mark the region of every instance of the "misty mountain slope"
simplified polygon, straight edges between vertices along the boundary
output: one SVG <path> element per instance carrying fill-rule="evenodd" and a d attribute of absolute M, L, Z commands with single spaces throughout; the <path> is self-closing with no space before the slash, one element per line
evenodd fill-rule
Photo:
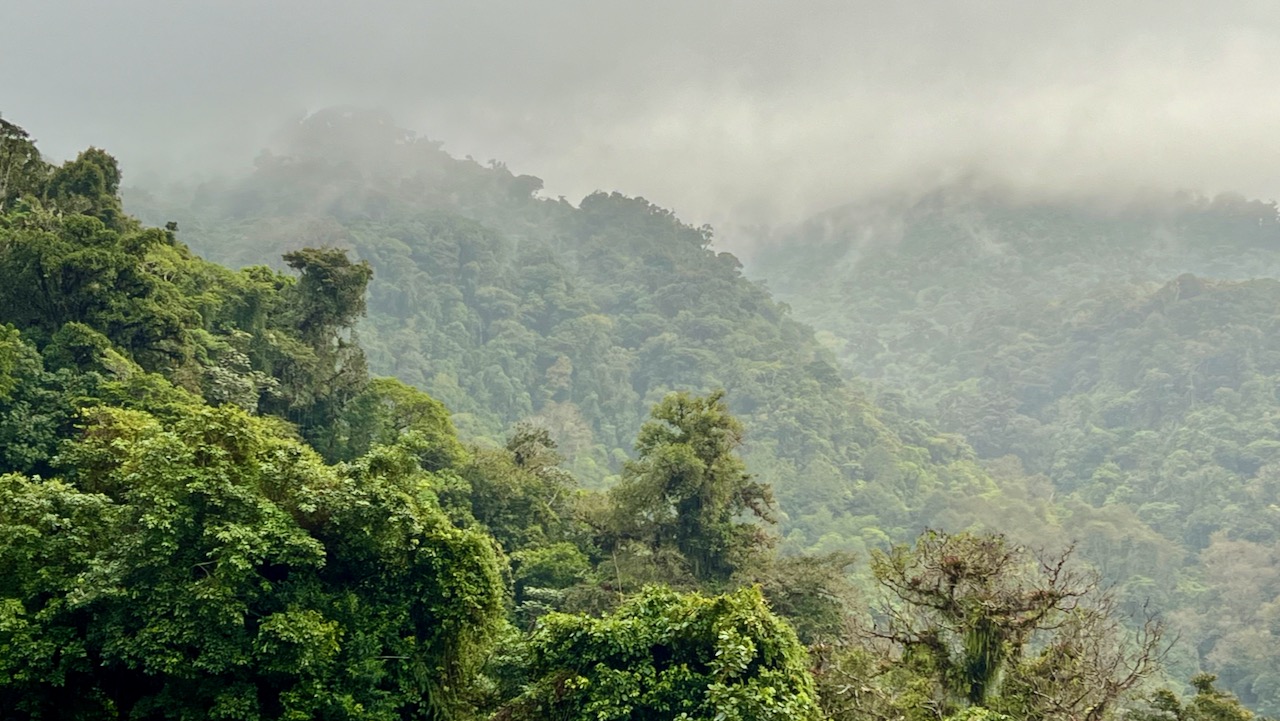
<path fill-rule="evenodd" d="M 848 371 L 864 375 L 945 430 L 965 435 L 981 458 L 1015 457 L 1024 469 L 1046 477 L 1063 501 L 1131 513 L 1179 549 L 1186 577 L 1168 600 L 1202 668 L 1215 672 L 1265 713 L 1280 710 L 1280 682 L 1274 598 L 1280 525 L 1280 280 L 1280 229 L 1274 205 L 1223 196 L 1213 201 L 1182 199 L 1165 205 L 1104 213 L 1071 204 L 1024 206 L 941 193 L 901 213 L 818 218 L 761 256 L 756 266 L 797 315 L 817 325 Z M 1227 593 L 1223 565 L 1253 580 Z M 1255 601 L 1245 604 L 1228 601 L 1232 592 Z"/>
<path fill-rule="evenodd" d="M 276 155 L 263 155 L 253 172 L 235 181 L 129 197 L 130 208 L 156 222 L 177 221 L 185 243 L 232 265 L 267 261 L 299 245 L 329 244 L 352 248 L 373 266 L 368 317 L 359 329 L 371 368 L 418 385 L 450 406 L 461 433 L 472 438 L 501 438 L 513 422 L 530 418 L 551 430 L 576 475 L 590 485 L 607 482 L 626 456 L 647 407 L 667 391 L 726 388 L 731 409 L 746 425 L 746 462 L 778 497 L 783 548 L 792 551 L 866 551 L 913 535 L 921 527 L 998 529 L 1029 543 L 1066 545 L 1082 529 L 1081 555 L 1100 566 L 1128 597 L 1160 602 L 1178 586 L 1179 548 L 1147 527 L 1130 510 L 1057 502 L 1048 480 L 1008 463 L 981 465 L 963 437 L 938 431 L 890 393 L 871 399 L 857 383 L 840 379 L 834 356 L 763 287 L 744 278 L 734 256 L 713 251 L 709 231 L 684 225 L 673 214 L 638 198 L 597 192 L 575 206 L 534 196 L 538 179 L 448 156 L 433 143 L 411 139 L 379 115 L 330 111 L 302 123 Z M 1193 670 L 1182 662 L 1176 675 Z"/>
<path fill-rule="evenodd" d="M 726 388 L 732 408 L 747 424 L 749 466 L 774 488 L 784 515 L 783 529 L 794 548 L 866 548 L 946 517 L 962 525 L 997 512 L 983 503 L 967 509 L 950 500 L 1000 492 L 962 440 L 878 407 L 837 375 L 834 358 L 760 286 L 743 278 L 737 258 L 710 249 L 710 229 L 693 228 L 642 199 L 597 192 L 579 205 L 537 198 L 538 179 L 450 157 L 434 143 L 415 139 L 378 114 L 336 110 L 317 114 L 296 127 L 280 155 L 261 155 L 254 172 L 238 180 L 155 196 L 133 194 L 129 207 L 145 217 L 177 221 L 184 240 L 208 256 L 233 265 L 266 263 L 296 246 L 328 244 L 351 248 L 373 266 L 368 318 L 359 331 L 372 369 L 418 385 L 450 406 L 460 430 L 473 437 L 499 437 L 514 422 L 531 417 L 552 430 L 577 475 L 596 484 L 617 471 L 649 406 L 669 390 Z"/>
<path fill-rule="evenodd" d="M 530 417 L 551 430 L 575 474 L 589 483 L 604 483 L 619 467 L 647 405 L 670 389 L 704 390 L 723 386 L 747 433 L 746 460 L 752 472 L 772 486 L 779 503 L 784 549 L 805 551 L 866 550 L 911 536 L 920 528 L 995 528 L 1034 545 L 1063 546 L 1077 538 L 1081 556 L 1100 568 L 1135 611 L 1146 598 L 1158 607 L 1172 607 L 1182 587 L 1199 582 L 1182 561 L 1187 549 L 1152 530 L 1128 505 L 1097 507 L 1076 497 L 1059 496 L 1048 478 L 1007 459 L 981 463 L 962 436 L 938 432 L 901 393 L 881 392 L 872 400 L 858 382 L 841 379 L 835 356 L 760 285 L 745 279 L 735 257 L 712 250 L 710 231 L 682 224 L 673 214 L 638 198 L 597 192 L 575 206 L 537 197 L 538 179 L 513 174 L 501 164 L 451 158 L 434 143 L 415 139 L 377 114 L 327 110 L 298 125 L 275 154 L 262 154 L 253 172 L 235 180 L 129 195 L 129 207 L 153 222 L 177 221 L 184 242 L 231 265 L 268 261 L 301 244 L 351 247 L 375 269 L 360 340 L 374 372 L 396 374 L 448 403 L 461 433 L 472 438 L 499 438 L 513 422 Z M 1199 665 L 1191 646 L 1174 652 L 1173 676 L 1186 676 Z"/>
<path fill-rule="evenodd" d="M 1040 306 L 1080 301 L 1094 291 L 1107 294 L 1115 283 L 1163 283 L 1185 272 L 1228 280 L 1280 275 L 1280 226 L 1274 205 L 1225 195 L 1210 201 L 1188 197 L 1111 211 L 1064 203 L 1021 205 L 960 188 L 933 194 L 907 207 L 853 208 L 831 211 L 774 240 L 754 259 L 753 270 L 806 321 L 837 334 L 844 342 L 837 354 L 862 376 L 904 387 L 916 387 L 921 369 L 953 378 L 967 377 L 981 356 L 964 356 L 975 345 L 969 338 L 973 332 L 999 333 L 995 328 L 1021 325 L 1021 320 L 991 318 L 1020 310 L 1038 314 Z"/>

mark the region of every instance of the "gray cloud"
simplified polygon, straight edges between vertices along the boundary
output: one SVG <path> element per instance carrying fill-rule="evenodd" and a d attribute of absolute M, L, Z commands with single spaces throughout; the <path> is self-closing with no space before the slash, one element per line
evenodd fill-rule
<path fill-rule="evenodd" d="M 598 187 L 644 195 L 695 222 L 781 222 L 849 200 L 976 175 L 1027 194 L 1093 196 L 1149 190 L 1233 190 L 1268 198 L 1280 196 L 1280 96 L 1273 75 L 1280 62 L 1280 5 L 1269 0 L 1032 3 L 1025 0 L 787 2 L 442 0 L 415 2 L 92 0 L 0 1 L 0 112 L 31 129 L 51 155 L 66 156 L 91 143 L 113 149 L 130 169 L 161 164 L 245 163 L 272 127 L 291 115 L 336 103 L 388 107 L 403 124 L 444 143 L 455 153 L 506 160 L 513 170 L 542 176 L 550 193 L 576 198 Z"/>

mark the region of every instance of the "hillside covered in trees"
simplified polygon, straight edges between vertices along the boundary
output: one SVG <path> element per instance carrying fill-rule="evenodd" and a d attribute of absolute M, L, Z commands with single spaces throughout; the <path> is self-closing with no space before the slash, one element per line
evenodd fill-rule
<path fill-rule="evenodd" d="M 122 211 L 118 162 L 96 147 L 61 165 L 47 163 L 24 128 L 0 120 L 0 717 L 18 719 L 906 719 L 1250 721 L 1254 715 L 1202 674 L 1189 695 L 1161 689 L 1160 663 L 1171 656 L 1167 622 L 1136 607 L 1131 588 L 1110 588 L 1097 568 L 1105 550 L 1130 563 L 1159 550 L 1144 524 L 1084 502 L 1056 504 L 1010 463 L 982 466 L 964 440 L 909 417 L 906 404 L 875 403 L 840 377 L 810 331 L 741 274 L 734 258 L 709 250 L 710 236 L 641 200 L 596 194 L 577 207 L 530 196 L 534 181 L 451 158 L 368 115 L 340 112 L 312 117 L 297 136 L 326 149 L 317 156 L 263 157 L 245 182 L 195 190 L 212 211 L 148 226 Z M 179 227 L 237 257 L 235 270 L 194 254 Z M 1062 542 L 1068 522 L 1096 531 L 1076 552 Z M 1008 536 L 976 528 L 1021 515 L 1023 527 Z M 334 154 L 350 148 L 383 164 L 363 166 Z M 1034 529 L 1043 550 L 1018 543 Z M 447 396 L 457 413 L 414 383 Z M 930 522 L 955 529 L 915 533 Z"/>
<path fill-rule="evenodd" d="M 1050 485 L 1059 500 L 1127 514 L 1162 538 L 1163 553 L 1130 570 L 1173 615 L 1198 667 L 1215 673 L 1241 696 L 1271 714 L 1280 713 L 1280 607 L 1276 606 L 1280 543 L 1279 428 L 1280 223 L 1275 205 L 1228 195 L 1211 199 L 1183 196 L 1108 208 L 1082 203 L 1019 202 L 999 194 L 954 187 L 909 204 L 841 208 L 778 237 L 758 259 L 758 269 L 775 291 L 815 325 L 844 368 L 942 430 L 963 435 L 988 467 L 1012 465 Z"/>
<path fill-rule="evenodd" d="M 938 523 L 996 521 L 983 507 L 962 508 L 953 501 L 995 491 L 995 483 L 974 461 L 964 440 L 874 404 L 857 385 L 841 380 L 834 357 L 762 287 L 745 279 L 735 256 L 714 250 L 711 229 L 691 227 L 641 198 L 598 192 L 574 204 L 537 197 L 540 179 L 513 175 L 504 165 L 452 158 L 435 142 L 416 137 L 379 113 L 334 108 L 306 118 L 282 134 L 282 147 L 262 154 L 244 178 L 130 195 L 130 206 L 153 223 L 177 222 L 183 241 L 214 260 L 236 267 L 261 263 L 280 265 L 280 256 L 307 244 L 348 248 L 374 270 L 368 296 L 369 316 L 356 328 L 371 369 L 425 390 L 449 406 L 464 437 L 499 441 L 517 421 L 530 420 L 551 432 L 574 475 L 596 488 L 619 476 L 647 410 L 672 390 L 726 391 L 726 401 L 746 427 L 745 455 L 755 475 L 774 488 L 789 549 L 866 551 Z"/>

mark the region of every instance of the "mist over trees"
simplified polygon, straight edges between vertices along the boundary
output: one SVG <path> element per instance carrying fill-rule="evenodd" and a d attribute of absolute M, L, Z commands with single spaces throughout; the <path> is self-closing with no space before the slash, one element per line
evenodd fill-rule
<path fill-rule="evenodd" d="M 1232 691 L 1266 711 L 1272 648 L 1259 637 L 1271 619 L 1267 470 L 1269 447 L 1229 428 L 1267 417 L 1254 389 L 1268 365 L 1263 335 L 1270 285 L 1177 278 L 1138 305 L 1089 305 L 1107 350 L 1138 341 L 1123 332 L 1159 310 L 1168 318 L 1140 337 L 1208 353 L 1182 369 L 1192 383 L 1181 406 L 1158 413 L 1133 392 L 1119 406 L 1094 399 L 1111 435 L 1138 442 L 1124 427 L 1170 416 L 1198 431 L 1167 437 L 1200 463 L 1235 473 L 1189 517 L 1181 486 L 1154 486 L 1118 453 L 990 453 L 989 445 L 1030 442 L 928 407 L 926 390 L 858 380 L 836 325 L 819 338 L 713 243 L 713 235 L 640 198 L 597 192 L 576 205 L 540 197 L 541 180 L 451 156 L 378 113 L 333 108 L 293 126 L 289 143 L 237 179 L 132 192 L 126 215 L 117 160 L 96 147 L 61 165 L 46 163 L 23 128 L 6 123 L 0 148 L 0 688 L 4 718 L 649 719 L 1251 719 Z M 1268 238 L 1229 204 L 1188 211 L 1194 232 L 1231 237 L 1262 258 Z M 1104 393 L 1133 376 L 1122 364 L 1091 366 L 1079 346 L 1050 357 L 1078 378 L 1105 369 L 1104 381 L 1069 386 Z M 1061 330 L 1054 307 L 1016 338 L 1050 354 Z M 1011 353 L 1006 377 L 1034 380 L 1039 355 Z M 1229 310 L 1244 320 L 1207 339 L 1197 336 Z M 1195 654 L 1170 641 L 1167 625 L 1197 640 Z M 1001 391 L 1016 398 L 1045 390 L 1030 381 Z M 901 365 L 921 347 L 886 343 Z M 1163 511 L 1131 502 L 1144 496 L 1179 505 Z M 810 257 L 808 249 L 776 267 L 789 272 Z"/>
<path fill-rule="evenodd" d="M 1067 507 L 1078 502 L 1124 517 L 1148 539 L 1144 553 L 1080 531 L 1081 552 L 1095 557 L 1113 581 L 1163 606 L 1184 642 L 1170 660 L 1177 667 L 1206 670 L 1265 713 L 1280 713 L 1274 624 L 1268 623 L 1276 523 L 1275 333 L 1280 226 L 1275 204 L 1228 194 L 1207 198 L 1190 195 L 1115 206 L 1016 201 L 1005 195 L 958 187 L 876 217 L 859 208 L 845 208 L 797 229 L 757 266 L 777 292 L 816 325 L 848 370 L 866 378 L 911 413 L 967 438 L 984 465 L 1040 477 Z M 1245 586 L 1224 594 L 1222 583 L 1230 575 Z"/>

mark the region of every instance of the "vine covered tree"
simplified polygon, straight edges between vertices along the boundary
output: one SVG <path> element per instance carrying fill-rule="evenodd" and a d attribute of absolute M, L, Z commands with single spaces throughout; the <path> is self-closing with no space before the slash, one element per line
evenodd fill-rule
<path fill-rule="evenodd" d="M 40 195 L 43 191 L 42 186 L 48 176 L 48 168 L 27 131 L 15 124 L 0 118 L 0 211 L 5 210 L 15 200 L 26 194 Z"/>
<path fill-rule="evenodd" d="M 47 200 L 60 210 L 82 214 L 97 218 L 110 228 L 122 230 L 133 221 L 124 215 L 119 195 L 121 172 L 115 158 L 102 149 L 91 147 L 79 153 L 76 159 L 65 163 L 51 173 L 46 191 Z"/>
<path fill-rule="evenodd" d="M 609 616 L 598 618 L 556 613 L 546 616 L 531 640 L 530 682 L 523 693 L 496 715 L 504 721 L 626 719 L 701 721 L 815 721 L 820 717 L 806 652 L 789 626 L 770 612 L 758 590 L 749 588 L 718 597 L 709 597 L 649 587 Z"/>
<path fill-rule="evenodd" d="M 333 248 L 306 248 L 283 255 L 285 262 L 300 274 L 296 281 L 283 289 L 283 320 L 300 340 L 279 349 L 274 357 L 275 375 L 281 379 L 280 392 L 277 397 L 267 399 L 266 409 L 296 423 L 309 442 L 328 458 L 339 459 L 349 444 L 348 435 L 342 416 L 347 406 L 365 391 L 368 383 L 368 370 L 364 352 L 355 336 L 354 325 L 365 312 L 364 293 L 373 272 L 367 263 L 350 261 L 345 250 Z"/>
<path fill-rule="evenodd" d="M 684 393 L 671 393 L 651 411 L 651 419 L 642 426 L 636 444 L 638 458 L 626 464 L 621 483 L 612 494 L 615 504 L 615 540 L 637 541 L 656 554 L 675 551 L 689 572 L 698 581 L 723 582 L 755 552 L 767 546 L 770 540 L 760 525 L 743 517 L 772 522 L 772 495 L 769 487 L 750 476 L 737 452 L 742 442 L 743 425 L 728 412 L 721 390 L 701 398 Z"/>
<path fill-rule="evenodd" d="M 1123 696 L 1156 670 L 1166 650 L 1161 621 L 1149 617 L 1130 633 L 1113 597 L 1100 587 L 1096 574 L 1076 569 L 1069 549 L 1057 555 L 1039 556 L 997 534 L 949 534 L 928 530 L 911 546 L 901 545 L 873 554 L 872 572 L 886 599 L 874 612 L 879 621 L 866 631 L 893 668 L 894 689 L 882 706 L 912 715 L 951 714 L 967 708 L 981 708 L 1019 718 L 1096 721 L 1107 717 Z M 834 664 L 830 680 L 872 677 L 864 656 L 863 663 Z"/>

